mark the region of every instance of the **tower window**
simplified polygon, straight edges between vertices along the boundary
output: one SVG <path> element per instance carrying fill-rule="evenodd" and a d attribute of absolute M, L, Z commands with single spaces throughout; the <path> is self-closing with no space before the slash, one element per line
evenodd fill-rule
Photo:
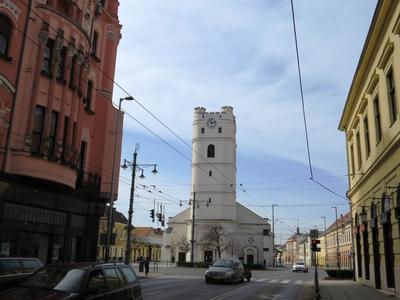
<path fill-rule="evenodd" d="M 222 127 L 218 127 L 218 133 L 222 133 Z"/>
<path fill-rule="evenodd" d="M 210 169 L 209 173 L 209 176 L 212 176 L 212 171 Z"/>
<path fill-rule="evenodd" d="M 208 145 L 207 152 L 207 157 L 215 157 L 215 146 L 211 144 L 212 145 Z"/>
<path fill-rule="evenodd" d="M 205 128 L 201 128 L 201 133 L 204 134 L 205 132 Z"/>

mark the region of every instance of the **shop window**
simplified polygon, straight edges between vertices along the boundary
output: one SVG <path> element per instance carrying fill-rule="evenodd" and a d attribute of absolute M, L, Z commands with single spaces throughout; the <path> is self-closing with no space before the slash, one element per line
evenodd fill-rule
<path fill-rule="evenodd" d="M 8 52 L 10 40 L 11 32 L 12 25 L 11 24 L 6 16 L 2 14 L 0 14 L 0 57 L 8 57 Z"/>

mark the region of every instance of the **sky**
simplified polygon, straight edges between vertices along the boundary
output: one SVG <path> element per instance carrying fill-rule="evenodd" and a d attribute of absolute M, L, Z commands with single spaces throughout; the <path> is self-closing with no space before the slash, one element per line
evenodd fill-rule
<path fill-rule="evenodd" d="M 335 205 L 339 215 L 350 211 L 344 196 L 348 188 L 346 152 L 343 133 L 337 129 L 348 92 L 376 6 L 376 0 L 293 0 L 304 95 L 304 105 L 308 132 L 313 178 L 339 195 L 333 194 L 310 180 L 311 175 L 308 157 L 299 84 L 290 0 L 168 0 L 121 0 L 119 11 L 122 35 L 118 50 L 114 92 L 114 101 L 131 94 L 137 101 L 124 101 L 121 108 L 126 112 L 124 121 L 122 159 L 132 160 L 135 145 L 139 144 L 137 164 L 157 164 L 158 174 L 153 176 L 151 167 L 144 169 L 145 179 L 136 178 L 133 221 L 134 226 L 161 226 L 151 222 L 149 210 L 153 207 L 153 203 L 165 205 L 166 220 L 187 208 L 191 187 L 191 148 L 193 108 L 201 106 L 212 112 L 218 112 L 224 105 L 233 106 L 237 128 L 237 200 L 264 218 L 271 218 L 272 204 L 278 204 L 275 208 L 275 229 L 278 243 L 282 243 L 299 228 L 305 233 L 314 228 L 324 230 L 323 215 L 328 226 L 335 220 Z M 119 197 L 114 206 L 127 216 L 132 171 L 128 169 L 120 172 Z"/>

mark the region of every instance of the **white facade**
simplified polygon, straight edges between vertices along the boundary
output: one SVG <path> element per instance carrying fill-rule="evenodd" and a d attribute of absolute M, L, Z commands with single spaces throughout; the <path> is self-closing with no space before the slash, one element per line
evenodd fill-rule
<path fill-rule="evenodd" d="M 164 246 L 162 250 L 162 260 L 171 261 L 185 260 L 190 262 L 190 252 L 184 253 L 178 243 L 185 237 L 188 242 L 192 240 L 192 221 L 193 209 L 195 209 L 195 222 L 194 238 L 195 242 L 194 261 L 201 262 L 217 258 L 218 256 L 216 249 L 207 249 L 202 242 L 203 237 L 209 225 L 222 225 L 225 242 L 229 243 L 230 247 L 221 253 L 221 257 L 226 258 L 231 257 L 243 259 L 244 263 L 264 264 L 268 266 L 272 264 L 273 256 L 272 236 L 269 223 L 263 218 L 236 202 L 236 124 L 232 106 L 223 106 L 220 112 L 206 112 L 205 108 L 200 107 L 195 109 L 193 122 L 192 159 L 192 206 L 169 220 L 167 229 L 164 234 Z"/>

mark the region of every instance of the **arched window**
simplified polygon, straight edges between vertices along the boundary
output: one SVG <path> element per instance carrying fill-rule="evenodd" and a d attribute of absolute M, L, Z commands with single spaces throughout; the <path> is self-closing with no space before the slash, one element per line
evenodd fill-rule
<path fill-rule="evenodd" d="M 207 153 L 207 157 L 215 157 L 215 146 L 211 144 L 209 146 L 208 144 Z"/>
<path fill-rule="evenodd" d="M 11 29 L 12 27 L 10 22 L 6 16 L 2 14 L 0 14 L 0 56 L 4 56 L 6 57 L 8 56 L 8 52 L 9 44 L 11 33 Z"/>

